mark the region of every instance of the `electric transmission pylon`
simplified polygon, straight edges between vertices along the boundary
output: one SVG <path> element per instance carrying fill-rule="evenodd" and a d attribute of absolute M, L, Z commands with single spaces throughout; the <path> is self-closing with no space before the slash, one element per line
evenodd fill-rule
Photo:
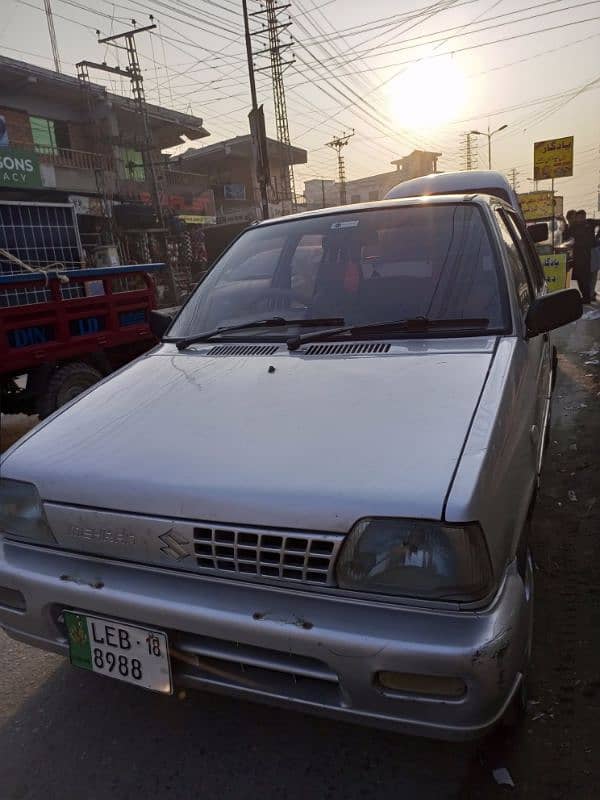
<path fill-rule="evenodd" d="M 340 205 L 345 205 L 347 201 L 346 192 L 346 185 L 345 162 L 342 152 L 343 147 L 347 146 L 351 137 L 355 135 L 354 129 L 348 134 L 344 133 L 339 137 L 335 137 L 326 145 L 336 150 L 338 166 L 338 174 Z"/>
<path fill-rule="evenodd" d="M 250 16 L 265 16 L 266 27 L 254 32 L 254 36 L 267 35 L 267 47 L 256 52 L 256 56 L 269 54 L 270 64 L 265 67 L 259 67 L 256 71 L 270 70 L 272 80 L 276 129 L 276 137 L 280 144 L 280 161 L 281 165 L 279 185 L 279 196 L 283 213 L 295 211 L 296 199 L 292 148 L 290 140 L 284 80 L 283 75 L 286 67 L 294 63 L 295 58 L 284 59 L 283 55 L 292 45 L 292 40 L 283 43 L 280 35 L 290 27 L 291 21 L 281 22 L 282 12 L 289 8 L 291 4 L 279 4 L 277 0 L 265 0 L 265 5 Z"/>
<path fill-rule="evenodd" d="M 461 166 L 463 170 L 470 170 L 477 169 L 478 163 L 478 139 L 470 133 L 464 133 L 462 137 L 460 153 L 461 159 Z"/>

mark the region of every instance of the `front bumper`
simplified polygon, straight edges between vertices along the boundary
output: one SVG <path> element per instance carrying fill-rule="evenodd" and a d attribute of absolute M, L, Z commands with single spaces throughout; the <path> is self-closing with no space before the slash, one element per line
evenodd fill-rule
<path fill-rule="evenodd" d="M 68 648 L 60 614 L 65 607 L 167 631 L 174 652 L 173 671 L 176 686 L 209 689 L 243 698 L 417 735 L 460 740 L 483 736 L 500 719 L 519 687 L 528 657 L 533 598 L 531 570 L 525 583 L 511 564 L 493 602 L 485 611 L 443 611 L 372 602 L 212 578 L 79 555 L 0 539 L 0 624 L 10 636 L 32 645 L 67 655 Z M 376 674 L 383 671 L 462 678 L 467 690 L 458 700 L 383 690 L 376 682 Z M 22 602 L 11 603 L 20 594 Z"/>

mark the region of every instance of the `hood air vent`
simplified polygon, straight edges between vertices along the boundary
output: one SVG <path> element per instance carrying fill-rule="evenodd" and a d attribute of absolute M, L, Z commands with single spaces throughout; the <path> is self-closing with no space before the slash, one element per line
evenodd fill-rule
<path fill-rule="evenodd" d="M 208 356 L 266 356 L 273 355 L 278 349 L 279 345 L 257 345 L 235 344 L 229 345 L 220 345 L 214 347 L 205 354 Z"/>
<path fill-rule="evenodd" d="M 310 356 L 317 355 L 333 355 L 350 354 L 354 355 L 363 354 L 383 354 L 389 352 L 391 345 L 388 343 L 341 343 L 339 344 L 318 344 L 309 346 L 304 352 L 304 355 Z"/>

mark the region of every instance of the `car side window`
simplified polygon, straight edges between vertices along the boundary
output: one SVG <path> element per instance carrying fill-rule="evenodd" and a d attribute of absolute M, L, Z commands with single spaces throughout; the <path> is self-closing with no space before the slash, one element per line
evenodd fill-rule
<path fill-rule="evenodd" d="M 545 277 L 539 257 L 529 238 L 523 234 L 523 226 L 514 214 L 506 212 L 505 217 L 513 235 L 519 245 L 532 286 L 539 292 L 545 285 Z"/>
<path fill-rule="evenodd" d="M 521 311 L 525 314 L 529 308 L 532 298 L 532 292 L 523 257 L 515 237 L 501 213 L 496 212 L 496 217 L 499 229 L 506 248 L 507 253 Z"/>

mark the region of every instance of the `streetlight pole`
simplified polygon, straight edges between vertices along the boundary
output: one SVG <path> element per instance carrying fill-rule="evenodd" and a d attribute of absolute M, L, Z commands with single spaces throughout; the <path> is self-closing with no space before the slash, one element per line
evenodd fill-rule
<path fill-rule="evenodd" d="M 492 168 L 492 161 L 491 140 L 494 135 L 507 128 L 508 126 L 506 123 L 495 130 L 491 132 L 488 124 L 488 132 L 483 132 L 476 130 L 469 131 L 473 135 L 486 136 L 488 140 L 488 169 L 491 170 Z"/>

